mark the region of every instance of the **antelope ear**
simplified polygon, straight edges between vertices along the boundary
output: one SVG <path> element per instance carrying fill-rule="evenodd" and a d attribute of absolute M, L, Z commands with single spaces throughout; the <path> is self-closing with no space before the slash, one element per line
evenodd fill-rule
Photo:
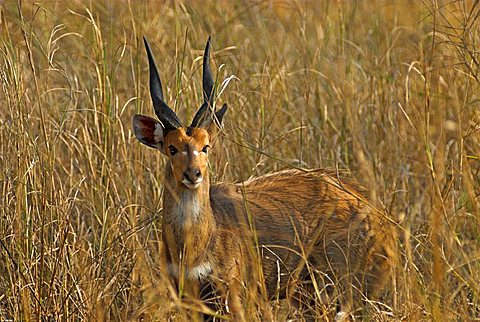
<path fill-rule="evenodd" d="M 212 138 L 214 138 L 218 132 L 219 129 L 223 128 L 223 118 L 226 112 L 228 107 L 226 103 L 224 103 L 222 107 L 217 111 L 214 113 L 214 117 L 213 118 L 208 126 L 208 131 L 210 134 Z"/>
<path fill-rule="evenodd" d="M 132 122 L 134 133 L 137 139 L 142 143 L 148 146 L 159 150 L 165 155 L 164 142 L 164 134 L 165 130 L 161 124 L 161 123 L 154 119 L 146 116 L 137 114 L 133 116 Z"/>

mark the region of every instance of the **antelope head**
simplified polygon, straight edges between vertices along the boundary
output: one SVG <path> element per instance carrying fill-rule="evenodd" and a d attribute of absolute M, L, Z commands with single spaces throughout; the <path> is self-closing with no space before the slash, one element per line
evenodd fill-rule
<path fill-rule="evenodd" d="M 203 102 L 193 119 L 190 126 L 184 126 L 175 113 L 164 100 L 162 85 L 149 44 L 144 37 L 144 41 L 149 62 L 150 92 L 155 113 L 160 121 L 144 115 L 134 115 L 133 120 L 133 127 L 135 135 L 140 142 L 148 146 L 159 150 L 169 158 L 171 169 L 178 186 L 190 189 L 195 189 L 199 187 L 204 179 L 208 177 L 208 154 L 210 146 L 216 132 L 217 126 L 221 126 L 223 117 L 227 109 L 226 103 L 218 111 L 214 111 L 214 81 L 209 63 L 210 47 L 210 36 L 205 47 L 203 62 Z"/>

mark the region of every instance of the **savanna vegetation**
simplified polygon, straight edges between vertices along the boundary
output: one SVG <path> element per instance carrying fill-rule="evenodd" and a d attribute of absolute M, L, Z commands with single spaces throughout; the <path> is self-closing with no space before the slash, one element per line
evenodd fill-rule
<path fill-rule="evenodd" d="M 212 150 L 210 169 L 212 181 L 238 181 L 288 167 L 326 167 L 348 172 L 367 190 L 374 206 L 387 212 L 397 224 L 399 261 L 371 320 L 412 321 L 480 320 L 480 5 L 479 1 L 272 1 L 1 1 L 0 11 L 0 321 L 70 321 L 185 320 L 185 311 L 159 270 L 164 158 L 161 154 L 140 145 L 132 133 L 131 120 L 136 112 L 154 116 L 148 89 L 148 67 L 141 37 L 147 36 L 154 50 L 167 101 L 182 119 L 190 121 L 202 101 L 201 60 L 207 36 L 212 35 L 213 65 L 218 84 L 230 80 L 218 101 L 229 103 L 224 129 Z M 284 301 L 258 302 L 251 320 L 261 319 L 262 305 L 271 305 L 276 320 L 303 317 Z M 330 307 L 318 310 L 318 317 L 328 320 Z"/>

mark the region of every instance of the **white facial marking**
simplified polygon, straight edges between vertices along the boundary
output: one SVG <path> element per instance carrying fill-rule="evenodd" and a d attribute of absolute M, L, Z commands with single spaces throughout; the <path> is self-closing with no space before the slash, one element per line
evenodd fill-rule
<path fill-rule="evenodd" d="M 200 155 L 199 154 L 199 152 L 197 150 L 193 150 L 193 154 L 196 156 Z"/>
<path fill-rule="evenodd" d="M 183 151 L 181 152 L 183 155 L 187 155 L 187 151 Z"/>

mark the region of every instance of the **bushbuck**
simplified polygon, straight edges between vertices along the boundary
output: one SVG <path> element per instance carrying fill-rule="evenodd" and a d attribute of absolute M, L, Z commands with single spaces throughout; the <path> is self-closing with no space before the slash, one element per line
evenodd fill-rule
<path fill-rule="evenodd" d="M 257 290 L 269 298 L 288 297 L 295 300 L 298 284 L 313 283 L 312 292 L 335 289 L 340 310 L 336 318 L 348 315 L 361 305 L 362 300 L 376 296 L 388 277 L 394 260 L 395 235 L 387 216 L 371 206 L 353 180 L 341 179 L 336 171 L 292 169 L 264 175 L 241 183 L 219 183 L 212 186 L 209 181 L 208 159 L 211 146 L 227 110 L 226 103 L 219 110 L 214 109 L 215 85 L 210 66 L 210 37 L 207 42 L 203 57 L 203 102 L 189 126 L 184 126 L 175 113 L 164 100 L 161 82 L 149 44 L 144 38 L 149 63 L 150 91 L 154 109 L 159 121 L 145 115 L 134 115 L 133 120 L 134 134 L 141 143 L 158 150 L 168 158 L 165 168 L 162 227 L 162 254 L 166 272 L 188 292 L 194 295 L 203 284 L 212 283 L 219 292 L 235 320 L 247 319 L 242 302 L 249 286 L 262 284 Z M 259 284 L 254 272 L 259 266 L 261 275 Z"/>

